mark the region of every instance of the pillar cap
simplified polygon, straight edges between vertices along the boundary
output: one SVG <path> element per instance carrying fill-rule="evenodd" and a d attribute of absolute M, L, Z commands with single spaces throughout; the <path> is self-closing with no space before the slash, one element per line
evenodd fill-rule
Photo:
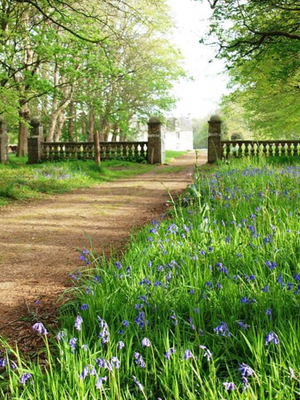
<path fill-rule="evenodd" d="M 162 124 L 162 123 L 159 117 L 157 116 L 153 116 L 149 119 L 148 124 L 149 125 Z"/>
<path fill-rule="evenodd" d="M 209 121 L 210 122 L 221 122 L 221 117 L 220 119 L 219 115 L 215 114 L 216 115 L 212 115 Z"/>
<path fill-rule="evenodd" d="M 30 124 L 33 126 L 39 126 L 41 123 L 41 118 L 38 116 L 33 116 L 30 121 Z"/>

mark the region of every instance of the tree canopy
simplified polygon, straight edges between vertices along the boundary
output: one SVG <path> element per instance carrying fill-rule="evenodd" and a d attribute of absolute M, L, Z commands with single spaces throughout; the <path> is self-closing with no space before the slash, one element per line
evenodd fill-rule
<path fill-rule="evenodd" d="M 209 2 L 213 10 L 208 41 L 212 43 L 217 47 L 217 57 L 225 59 L 231 82 L 232 94 L 223 100 L 223 104 L 235 103 L 236 107 L 243 111 L 243 115 L 248 125 L 257 136 L 266 136 L 295 137 L 300 127 L 298 120 L 300 105 L 300 84 L 299 80 L 300 64 L 300 0 L 295 0 L 217 0 Z"/>
<path fill-rule="evenodd" d="M 71 140 L 91 138 L 94 131 L 98 130 L 105 141 L 109 132 L 114 134 L 114 139 L 119 135 L 125 138 L 130 132 L 130 121 L 133 116 L 144 119 L 153 112 L 159 113 L 171 107 L 175 100 L 170 94 L 173 82 L 185 74 L 180 65 L 181 56 L 179 51 L 171 44 L 170 31 L 172 24 L 166 0 L 84 0 L 80 1 L 70 0 L 7 0 L 0 3 L 0 80 L 1 86 L 0 113 L 6 117 L 11 131 L 19 123 L 19 155 L 26 154 L 27 130 L 30 115 L 41 114 L 46 128 L 46 140 L 57 141 L 61 138 Z"/>

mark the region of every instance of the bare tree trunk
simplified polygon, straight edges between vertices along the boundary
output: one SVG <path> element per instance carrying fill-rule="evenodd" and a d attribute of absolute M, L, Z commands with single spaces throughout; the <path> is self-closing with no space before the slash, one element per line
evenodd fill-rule
<path fill-rule="evenodd" d="M 28 129 L 27 122 L 28 124 L 30 118 L 30 114 L 29 110 L 28 103 L 24 103 L 26 104 L 20 104 L 19 117 L 20 117 L 19 124 L 18 146 L 17 157 L 26 156 L 28 153 L 27 138 L 28 140 Z"/>
<path fill-rule="evenodd" d="M 94 109 L 92 106 L 89 110 L 89 114 L 88 118 L 89 122 L 88 123 L 88 142 L 92 142 L 94 139 L 95 120 L 95 116 Z"/>
<path fill-rule="evenodd" d="M 61 134 L 65 119 L 64 117 L 64 113 L 62 111 L 58 116 L 57 120 L 57 124 L 55 130 L 54 140 L 55 142 L 59 142 L 61 135 Z"/>
<path fill-rule="evenodd" d="M 76 111 L 74 101 L 71 101 L 69 107 L 69 115 L 68 128 L 69 140 L 70 142 L 74 142 L 75 141 L 74 128 L 74 119 L 76 119 Z"/>
<path fill-rule="evenodd" d="M 113 126 L 112 138 L 112 142 L 116 142 L 117 141 L 117 137 L 119 133 L 119 128 L 116 122 Z"/>

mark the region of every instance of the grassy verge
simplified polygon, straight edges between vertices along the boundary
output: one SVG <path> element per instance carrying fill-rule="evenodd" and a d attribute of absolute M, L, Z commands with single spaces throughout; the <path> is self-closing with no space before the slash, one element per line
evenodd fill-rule
<path fill-rule="evenodd" d="M 93 161 L 78 161 L 47 163 L 35 165 L 28 165 L 26 157 L 18 158 L 10 154 L 9 164 L 0 164 L 0 207 L 6 205 L 12 201 L 22 201 L 36 198 L 40 198 L 48 194 L 60 193 L 67 192 L 73 189 L 87 187 L 98 184 L 103 182 L 126 178 L 132 176 L 145 173 L 154 170 L 156 166 L 116 160 L 103 161 L 98 168 Z M 166 154 L 168 160 L 178 157 L 186 153 L 167 151 Z M 177 172 L 176 167 L 172 167 L 176 170 L 167 172 Z M 163 170 L 159 169 L 160 174 Z"/>
<path fill-rule="evenodd" d="M 69 191 L 78 188 L 87 187 L 107 181 L 124 178 L 131 176 L 148 172 L 157 167 L 144 164 L 140 164 L 123 161 L 103 161 L 100 167 L 96 166 L 93 161 L 77 161 L 67 162 L 47 163 L 36 165 L 26 165 L 27 158 L 17 158 L 12 156 L 9 163 L 5 165 L 0 165 L 0 206 L 8 203 L 13 200 L 21 201 L 33 198 L 39 198 L 46 194 L 60 193 Z"/>
<path fill-rule="evenodd" d="M 2 398 L 13 399 L 176 399 L 296 399 L 300 398 L 300 319 L 300 265 L 299 260 L 300 244 L 299 196 L 300 166 L 269 166 L 263 161 L 237 160 L 220 166 L 214 173 L 198 173 L 195 184 L 191 186 L 181 204 L 174 207 L 170 218 L 156 221 L 133 237 L 128 250 L 121 259 L 106 261 L 91 250 L 83 252 L 81 258 L 87 269 L 74 275 L 77 294 L 76 300 L 62 309 L 62 329 L 55 338 L 55 334 L 45 335 L 46 346 L 53 345 L 46 370 L 38 364 L 24 363 L 18 354 L 14 354 L 16 365 L 10 363 L 8 354 L 0 361 L 3 366 L 1 378 Z"/>
<path fill-rule="evenodd" d="M 169 163 L 171 161 L 175 158 L 180 157 L 188 153 L 186 152 L 188 151 L 166 151 L 165 154 L 165 163 Z"/>

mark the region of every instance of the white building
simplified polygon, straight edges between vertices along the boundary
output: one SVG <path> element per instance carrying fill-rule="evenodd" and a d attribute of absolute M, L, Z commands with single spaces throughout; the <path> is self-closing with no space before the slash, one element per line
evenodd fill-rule
<path fill-rule="evenodd" d="M 162 131 L 165 137 L 165 150 L 182 151 L 193 150 L 193 134 L 192 123 L 190 119 L 186 117 L 179 118 L 171 118 L 167 119 L 166 124 L 162 126 Z M 146 125 L 144 128 L 140 129 L 137 138 L 138 141 L 147 141 L 148 134 Z"/>

